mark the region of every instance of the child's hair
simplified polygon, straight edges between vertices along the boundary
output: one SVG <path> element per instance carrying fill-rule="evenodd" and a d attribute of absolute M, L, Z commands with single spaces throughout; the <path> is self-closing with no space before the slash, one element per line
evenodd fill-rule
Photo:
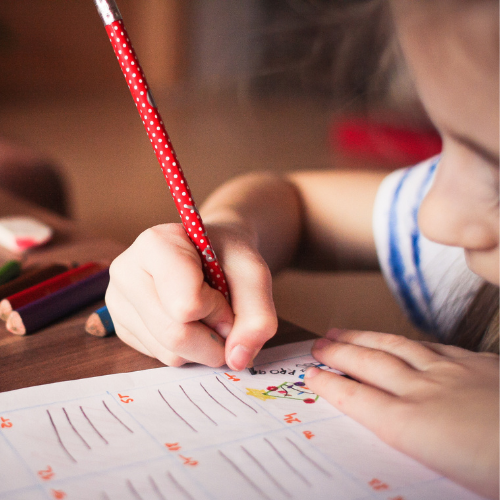
<path fill-rule="evenodd" d="M 298 89 L 329 96 L 343 109 L 350 108 L 365 110 L 370 106 L 414 107 L 419 101 L 398 44 L 393 34 L 392 21 L 387 0 L 287 0 L 283 2 L 268 1 L 264 3 L 267 16 L 263 37 L 264 50 L 260 70 L 256 80 L 258 88 L 266 90 Z"/>
<path fill-rule="evenodd" d="M 480 289 L 470 304 L 466 312 L 457 323 L 449 338 L 449 342 L 455 345 L 476 351 L 483 351 L 499 353 L 499 287 L 486 282 Z"/>
<path fill-rule="evenodd" d="M 275 76 L 281 75 L 288 83 L 295 78 L 305 88 L 326 93 L 344 108 L 351 107 L 367 110 L 372 105 L 387 105 L 419 112 L 418 99 L 396 38 L 387 0 L 287 0 L 288 11 L 283 11 L 283 2 L 266 1 L 270 13 L 271 25 L 268 35 L 275 44 L 285 46 L 275 54 L 270 50 L 263 62 Z M 459 312 L 462 316 L 451 329 L 449 342 L 471 350 L 499 352 L 499 288 L 486 282 L 480 289 L 465 312 Z M 279 14 L 289 16 L 280 29 L 280 21 L 272 20 L 279 8 Z M 276 63 L 283 59 L 288 62 L 284 65 Z"/>

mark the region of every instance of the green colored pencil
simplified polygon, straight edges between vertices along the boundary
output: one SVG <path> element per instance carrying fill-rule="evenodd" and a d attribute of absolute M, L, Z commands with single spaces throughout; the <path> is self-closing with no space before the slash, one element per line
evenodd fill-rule
<path fill-rule="evenodd" d="M 21 272 L 21 263 L 16 260 L 10 260 L 0 267 L 0 285 L 6 283 L 15 278 L 19 276 Z"/>

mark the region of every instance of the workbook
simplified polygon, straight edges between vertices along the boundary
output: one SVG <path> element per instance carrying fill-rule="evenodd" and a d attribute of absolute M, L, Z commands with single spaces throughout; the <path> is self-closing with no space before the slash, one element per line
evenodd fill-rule
<path fill-rule="evenodd" d="M 63 499 L 129 500 L 262 499 L 271 500 L 292 499 L 467 500 L 479 497 L 386 445 L 371 432 L 340 412 L 310 390 L 304 381 L 305 369 L 311 365 L 329 370 L 310 356 L 310 341 L 265 350 L 258 355 L 253 371 L 234 372 L 225 367 L 216 369 L 194 365 L 177 368 L 167 367 L 33 387 L 0 394 L 0 499 L 19 500 Z"/>

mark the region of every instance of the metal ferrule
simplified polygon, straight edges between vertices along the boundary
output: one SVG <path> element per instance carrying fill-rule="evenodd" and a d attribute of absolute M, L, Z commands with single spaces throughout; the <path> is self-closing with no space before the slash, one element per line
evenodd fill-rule
<path fill-rule="evenodd" d="M 114 0 L 93 0 L 105 26 L 109 25 L 115 21 L 123 19 L 116 3 Z"/>

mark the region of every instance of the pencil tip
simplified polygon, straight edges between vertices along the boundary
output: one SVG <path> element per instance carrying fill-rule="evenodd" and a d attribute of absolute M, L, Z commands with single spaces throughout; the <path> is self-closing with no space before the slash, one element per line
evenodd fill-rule
<path fill-rule="evenodd" d="M 12 333 L 18 335 L 26 335 L 26 329 L 24 325 L 21 317 L 18 312 L 14 311 L 9 315 L 6 325 L 7 330 Z"/>
<path fill-rule="evenodd" d="M 103 337 L 106 335 L 106 331 L 98 314 L 94 312 L 89 317 L 86 322 L 85 327 L 85 331 L 90 334 L 94 336 Z"/>

